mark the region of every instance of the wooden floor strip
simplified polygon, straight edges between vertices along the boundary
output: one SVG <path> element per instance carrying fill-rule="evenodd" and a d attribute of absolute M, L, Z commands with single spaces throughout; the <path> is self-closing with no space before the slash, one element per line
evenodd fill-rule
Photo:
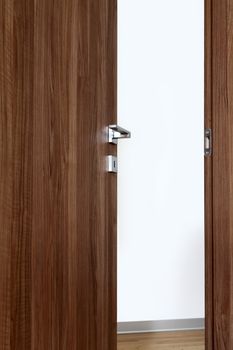
<path fill-rule="evenodd" d="M 205 350 L 204 339 L 204 331 L 183 331 L 181 332 L 170 332 L 150 333 L 136 334 L 118 335 L 118 350 Z"/>

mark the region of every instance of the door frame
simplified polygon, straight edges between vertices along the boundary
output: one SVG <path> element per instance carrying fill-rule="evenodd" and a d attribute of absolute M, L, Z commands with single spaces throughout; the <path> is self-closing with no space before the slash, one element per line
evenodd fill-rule
<path fill-rule="evenodd" d="M 205 286 L 206 318 L 206 350 L 231 350 L 233 346 L 233 214 L 233 118 L 233 4 L 233 0 L 205 0 L 205 128 L 212 128 L 212 141 L 213 149 L 211 157 L 205 158 Z"/>

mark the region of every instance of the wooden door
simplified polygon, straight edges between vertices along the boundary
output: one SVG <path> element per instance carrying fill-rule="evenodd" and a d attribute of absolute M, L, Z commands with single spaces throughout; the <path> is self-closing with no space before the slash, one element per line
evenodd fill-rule
<path fill-rule="evenodd" d="M 0 7 L 0 307 L 0 350 L 73 350 L 114 350 L 116 346 L 116 231 L 115 196 L 116 178 L 106 173 L 105 158 L 109 151 L 107 142 L 106 125 L 115 122 L 116 114 L 116 0 L 0 0 Z"/>
<path fill-rule="evenodd" d="M 206 0 L 206 119 L 205 117 L 206 127 L 211 127 L 213 132 L 213 152 L 212 157 L 206 159 L 206 350 L 233 350 L 233 185 L 233 86 L 233 0 Z"/>

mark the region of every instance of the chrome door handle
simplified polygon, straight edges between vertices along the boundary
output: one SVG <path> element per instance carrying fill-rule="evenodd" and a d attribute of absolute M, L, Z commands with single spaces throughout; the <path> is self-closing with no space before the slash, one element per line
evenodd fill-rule
<path fill-rule="evenodd" d="M 117 144 L 118 143 L 118 139 L 129 138 L 131 137 L 131 132 L 117 125 L 109 125 L 108 130 L 108 142 L 113 144 Z"/>

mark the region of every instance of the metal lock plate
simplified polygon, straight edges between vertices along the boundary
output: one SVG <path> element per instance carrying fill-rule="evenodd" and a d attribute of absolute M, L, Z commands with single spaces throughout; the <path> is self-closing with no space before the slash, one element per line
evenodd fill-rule
<path fill-rule="evenodd" d="M 107 158 L 107 172 L 113 173 L 117 173 L 118 169 L 118 161 L 116 156 L 108 155 Z"/>
<path fill-rule="evenodd" d="M 208 157 L 212 155 L 212 130 L 210 128 L 206 128 L 205 130 L 204 139 L 204 153 L 205 157 Z"/>

